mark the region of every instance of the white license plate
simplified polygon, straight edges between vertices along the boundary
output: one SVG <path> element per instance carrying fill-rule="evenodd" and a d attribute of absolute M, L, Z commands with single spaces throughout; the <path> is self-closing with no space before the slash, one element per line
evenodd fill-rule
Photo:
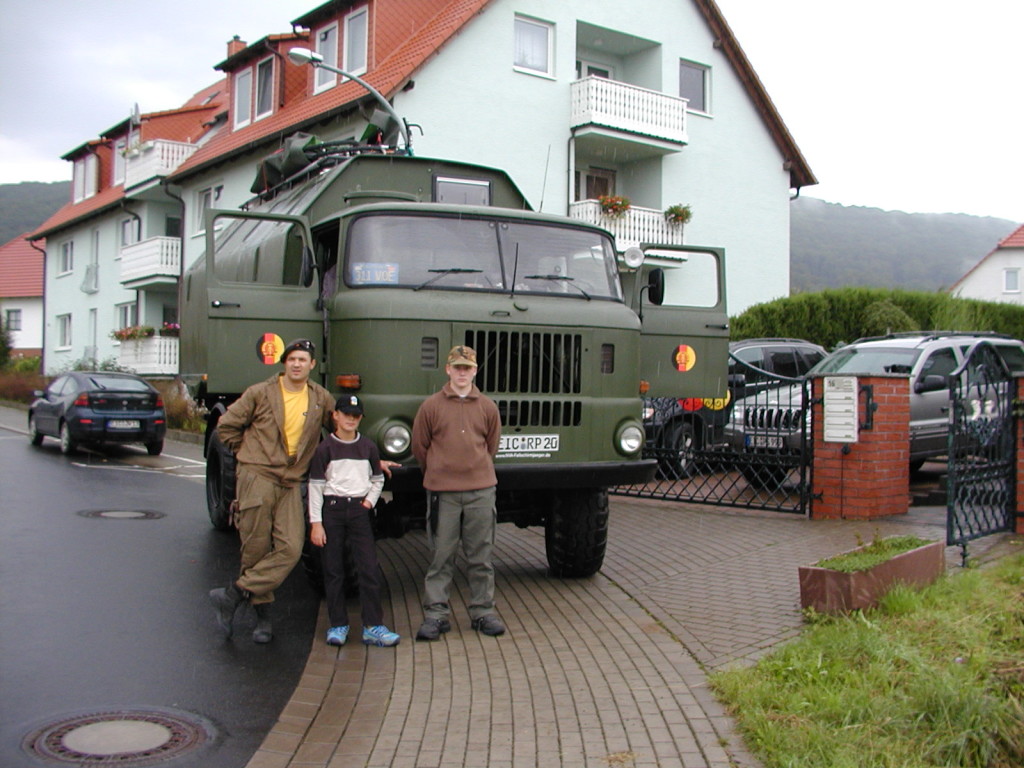
<path fill-rule="evenodd" d="M 747 447 L 759 448 L 778 449 L 783 448 L 783 437 L 775 435 L 747 435 L 745 439 Z"/>
<path fill-rule="evenodd" d="M 112 419 L 107 422 L 108 429 L 132 430 L 136 430 L 140 428 L 140 420 L 120 419 Z"/>
<path fill-rule="evenodd" d="M 547 434 L 545 435 L 504 435 L 500 436 L 498 455 L 548 454 L 549 453 L 558 452 L 560 443 L 559 434 Z"/>

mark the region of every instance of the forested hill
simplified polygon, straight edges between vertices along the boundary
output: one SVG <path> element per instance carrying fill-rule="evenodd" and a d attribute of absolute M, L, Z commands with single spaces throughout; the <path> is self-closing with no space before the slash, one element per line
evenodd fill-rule
<path fill-rule="evenodd" d="M 883 287 L 930 291 L 948 288 L 994 248 L 1004 238 L 1018 227 L 1019 223 L 1003 219 L 959 214 L 911 214 L 873 208 L 844 206 L 802 196 L 791 204 L 791 291 L 795 293 L 847 286 Z"/>
<path fill-rule="evenodd" d="M 70 182 L 23 182 L 15 184 L 0 184 L 0 246 L 7 243 L 18 236 L 35 229 L 46 220 L 61 207 L 70 201 Z"/>

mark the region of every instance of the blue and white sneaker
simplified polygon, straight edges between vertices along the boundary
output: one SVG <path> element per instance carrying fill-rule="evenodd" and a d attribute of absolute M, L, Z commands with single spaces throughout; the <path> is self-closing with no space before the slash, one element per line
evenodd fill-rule
<path fill-rule="evenodd" d="M 382 647 L 388 647 L 397 645 L 400 640 L 400 635 L 390 631 L 385 625 L 376 625 L 378 626 L 364 627 L 362 640 L 364 644 Z"/>
<path fill-rule="evenodd" d="M 326 641 L 328 645 L 339 646 L 343 646 L 348 638 L 349 628 L 346 624 L 345 626 L 338 626 L 329 628 L 326 637 Z"/>

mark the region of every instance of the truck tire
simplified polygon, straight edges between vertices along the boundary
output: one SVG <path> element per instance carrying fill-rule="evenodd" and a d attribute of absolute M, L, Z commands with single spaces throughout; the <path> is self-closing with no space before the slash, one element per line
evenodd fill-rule
<path fill-rule="evenodd" d="M 235 497 L 235 457 L 214 433 L 210 439 L 207 454 L 206 477 L 206 490 L 208 513 L 212 526 L 217 530 L 225 531 L 232 529 L 230 506 Z"/>
<path fill-rule="evenodd" d="M 588 577 L 596 573 L 602 566 L 607 542 L 609 509 L 607 491 L 603 489 L 577 489 L 558 493 L 547 519 L 545 529 L 546 552 L 550 575 L 557 578 L 575 578 Z"/>

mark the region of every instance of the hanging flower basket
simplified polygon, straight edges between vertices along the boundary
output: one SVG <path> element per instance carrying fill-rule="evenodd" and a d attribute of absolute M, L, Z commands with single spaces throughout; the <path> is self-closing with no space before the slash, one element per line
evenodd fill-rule
<path fill-rule="evenodd" d="M 670 224 L 677 225 L 683 225 L 689 222 L 692 217 L 692 211 L 690 205 L 676 204 L 668 207 L 663 213 L 665 218 Z"/>
<path fill-rule="evenodd" d="M 122 341 L 137 340 L 151 337 L 155 334 L 155 330 L 152 326 L 140 325 L 112 330 L 109 336 L 118 341 Z"/>
<path fill-rule="evenodd" d="M 615 219 L 621 218 L 628 212 L 631 206 L 631 201 L 627 198 L 623 196 L 600 196 L 598 199 L 603 215 Z"/>

